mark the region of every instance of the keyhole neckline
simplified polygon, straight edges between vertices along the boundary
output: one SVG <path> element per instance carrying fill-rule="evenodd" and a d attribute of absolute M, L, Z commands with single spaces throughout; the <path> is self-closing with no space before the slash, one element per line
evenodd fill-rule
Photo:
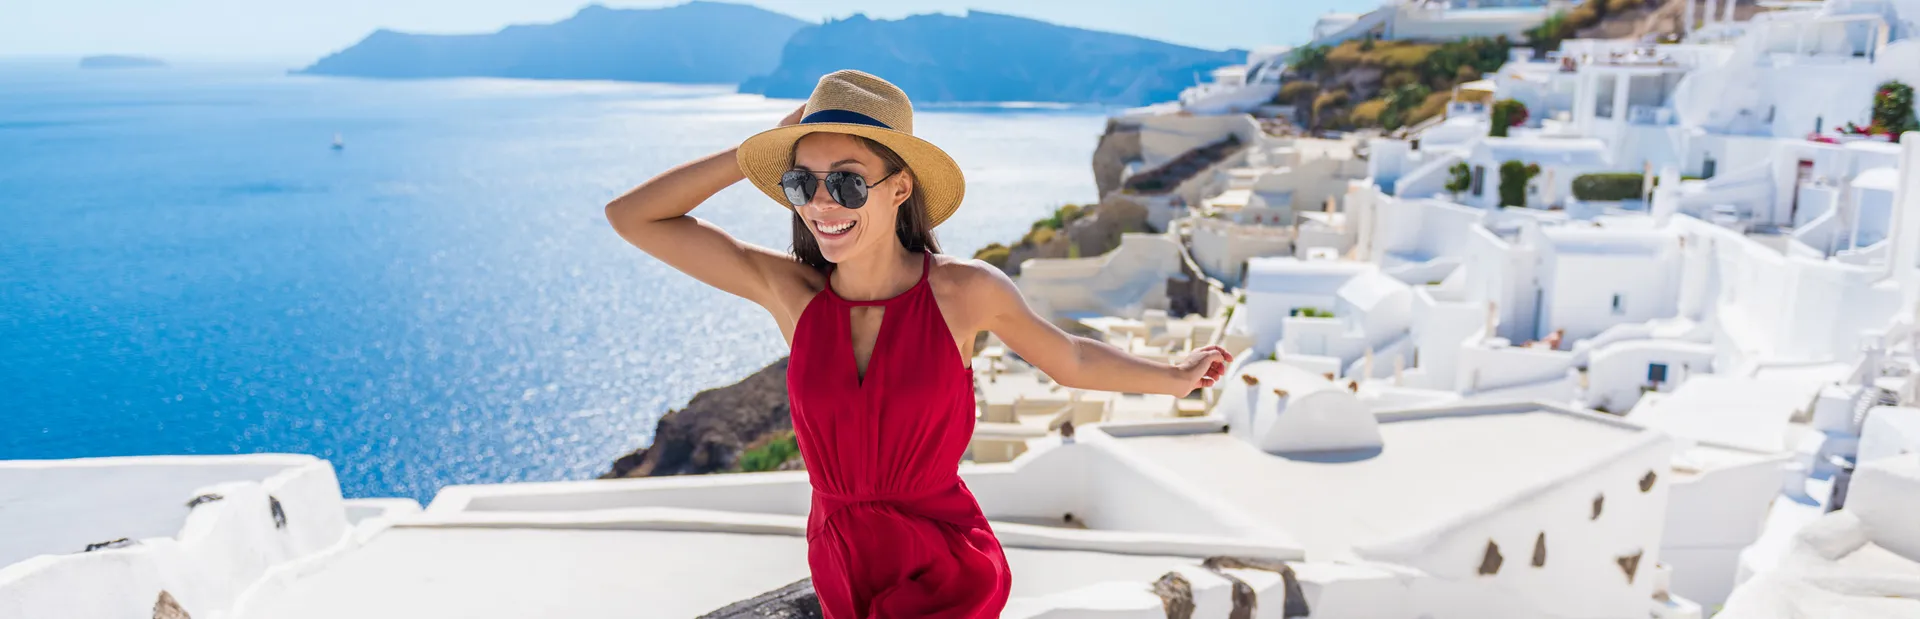
<path fill-rule="evenodd" d="M 884 299 L 870 300 L 853 300 L 844 298 L 834 291 L 830 279 L 832 268 L 829 269 L 829 276 L 825 286 L 825 291 L 830 298 L 843 303 L 856 306 L 874 306 L 887 305 L 906 298 L 920 288 L 927 285 L 929 273 L 931 269 L 931 252 L 922 252 L 923 258 L 923 268 L 918 280 L 913 286 L 898 294 Z"/>

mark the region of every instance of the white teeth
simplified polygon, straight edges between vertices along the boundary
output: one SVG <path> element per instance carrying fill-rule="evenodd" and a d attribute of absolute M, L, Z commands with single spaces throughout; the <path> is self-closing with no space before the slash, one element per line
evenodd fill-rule
<path fill-rule="evenodd" d="M 829 224 L 821 223 L 817 224 L 818 229 L 825 233 L 834 234 L 840 233 L 845 231 L 853 226 L 854 222 L 850 220 L 837 224 Z"/>

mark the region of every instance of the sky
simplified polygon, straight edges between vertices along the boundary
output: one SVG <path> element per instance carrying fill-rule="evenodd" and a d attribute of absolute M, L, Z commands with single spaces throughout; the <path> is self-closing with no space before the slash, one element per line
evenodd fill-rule
<path fill-rule="evenodd" d="M 427 33 L 489 33 L 509 24 L 553 22 L 573 14 L 590 0 L 152 0 L 0 0 L 0 57 L 71 56 L 112 53 L 149 55 L 171 60 L 262 61 L 304 63 L 347 47 L 378 28 Z M 1366 10 L 1381 4 L 1375 0 L 735 0 L 814 22 L 862 13 L 879 20 L 933 12 L 959 14 L 971 9 L 1017 15 L 1065 25 L 1137 35 L 1206 49 L 1251 48 L 1304 42 L 1314 19 L 1325 12 Z M 605 0 L 600 3 L 617 8 L 644 8 L 681 4 L 681 0 Z"/>

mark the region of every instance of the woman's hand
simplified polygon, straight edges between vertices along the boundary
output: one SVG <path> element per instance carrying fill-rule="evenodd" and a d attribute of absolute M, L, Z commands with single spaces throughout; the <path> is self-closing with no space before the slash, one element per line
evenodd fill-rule
<path fill-rule="evenodd" d="M 777 127 L 783 127 L 797 124 L 803 117 L 805 109 L 804 103 L 785 117 L 777 124 Z"/>
<path fill-rule="evenodd" d="M 1173 365 L 1185 386 L 1179 393 L 1172 394 L 1181 398 L 1196 389 L 1211 387 L 1222 379 L 1227 364 L 1232 361 L 1232 355 L 1219 346 L 1207 346 L 1193 351 L 1183 360 Z"/>

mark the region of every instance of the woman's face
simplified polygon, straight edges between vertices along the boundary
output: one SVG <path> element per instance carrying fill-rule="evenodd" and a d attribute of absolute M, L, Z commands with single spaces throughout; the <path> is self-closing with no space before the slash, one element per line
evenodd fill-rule
<path fill-rule="evenodd" d="M 841 263 L 852 257 L 887 251 L 889 245 L 899 245 L 895 229 L 899 205 L 908 199 L 912 190 L 910 176 L 903 172 L 890 175 L 885 162 L 852 135 L 821 132 L 807 135 L 795 144 L 793 169 L 814 173 L 818 181 L 815 192 L 808 203 L 795 209 L 817 241 L 822 255 L 830 262 Z M 851 172 L 878 186 L 869 186 L 867 198 L 862 208 L 849 209 L 835 201 L 825 185 L 824 175 L 836 171 Z"/>

